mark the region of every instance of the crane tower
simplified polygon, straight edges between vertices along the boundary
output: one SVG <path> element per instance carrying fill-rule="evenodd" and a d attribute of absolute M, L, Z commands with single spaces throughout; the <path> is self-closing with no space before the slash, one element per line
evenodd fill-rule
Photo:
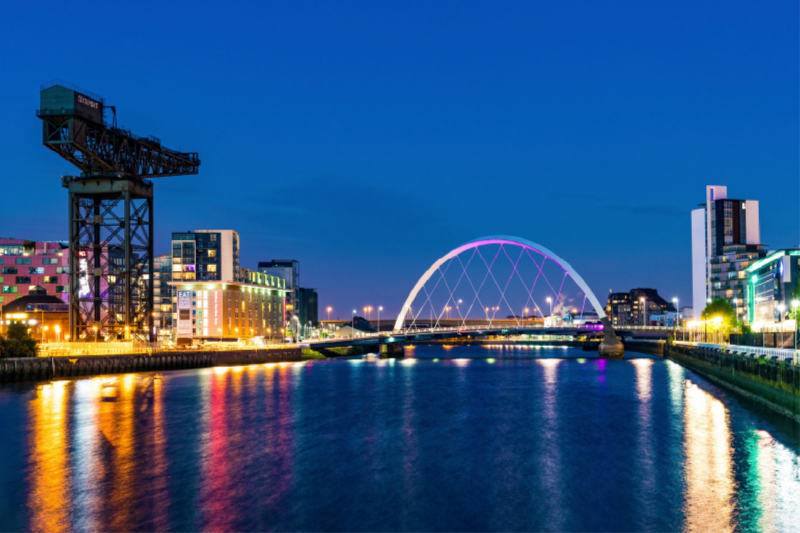
<path fill-rule="evenodd" d="M 62 185 L 69 193 L 69 300 L 70 340 L 96 340 L 101 334 L 116 339 L 153 339 L 153 183 L 145 178 L 197 174 L 200 163 L 197 153 L 178 152 L 162 146 L 158 138 L 137 136 L 116 125 L 116 107 L 106 105 L 103 98 L 60 80 L 55 80 L 41 87 L 39 117 L 43 122 L 43 144 L 77 167 L 82 173 L 78 176 L 62 176 Z M 112 123 L 107 123 L 106 110 L 112 113 Z"/>

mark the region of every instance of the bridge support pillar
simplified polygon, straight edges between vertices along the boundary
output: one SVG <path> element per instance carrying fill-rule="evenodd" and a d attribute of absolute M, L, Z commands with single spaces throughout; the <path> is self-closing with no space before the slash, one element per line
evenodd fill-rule
<path fill-rule="evenodd" d="M 404 358 L 404 347 L 400 344 L 380 344 L 380 358 Z"/>
<path fill-rule="evenodd" d="M 602 321 L 604 328 L 604 337 L 600 344 L 598 349 L 600 358 L 616 359 L 620 359 L 624 358 L 624 346 L 615 333 L 611 323 L 607 317 L 600 320 Z"/>

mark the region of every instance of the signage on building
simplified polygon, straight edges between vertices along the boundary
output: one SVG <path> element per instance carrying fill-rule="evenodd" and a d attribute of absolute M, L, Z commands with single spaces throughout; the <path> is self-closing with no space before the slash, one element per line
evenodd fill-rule
<path fill-rule="evenodd" d="M 78 94 L 77 97 L 78 99 L 78 103 L 82 104 L 94 109 L 98 109 L 99 107 L 99 102 L 93 100 L 86 97 L 82 95 Z"/>
<path fill-rule="evenodd" d="M 178 315 L 177 334 L 180 336 L 186 336 L 191 335 L 192 331 L 191 316 L 191 291 L 177 291 L 177 303 Z"/>

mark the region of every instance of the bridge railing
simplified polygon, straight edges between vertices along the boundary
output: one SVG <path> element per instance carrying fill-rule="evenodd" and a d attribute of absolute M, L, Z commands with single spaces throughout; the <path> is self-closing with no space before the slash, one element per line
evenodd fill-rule
<path fill-rule="evenodd" d="M 796 364 L 800 364 L 800 351 L 791 349 L 760 347 L 742 345 L 720 344 L 679 341 L 675 341 L 676 345 L 692 347 L 707 348 L 719 350 L 730 353 L 752 357 L 759 357 L 776 358 L 780 361 L 790 361 Z"/>

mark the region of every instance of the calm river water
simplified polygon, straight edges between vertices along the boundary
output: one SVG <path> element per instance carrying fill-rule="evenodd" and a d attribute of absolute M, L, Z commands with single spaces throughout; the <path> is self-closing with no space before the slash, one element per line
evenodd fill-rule
<path fill-rule="evenodd" d="M 552 531 L 800 531 L 800 426 L 749 402 L 732 396 L 675 363 L 647 357 L 601 362 L 573 349 L 488 348 L 476 347 L 417 347 L 409 360 L 336 360 L 109 376 L 0 387 L 0 530 L 180 531 L 291 530 L 316 531 L 496 531 L 519 530 Z"/>

